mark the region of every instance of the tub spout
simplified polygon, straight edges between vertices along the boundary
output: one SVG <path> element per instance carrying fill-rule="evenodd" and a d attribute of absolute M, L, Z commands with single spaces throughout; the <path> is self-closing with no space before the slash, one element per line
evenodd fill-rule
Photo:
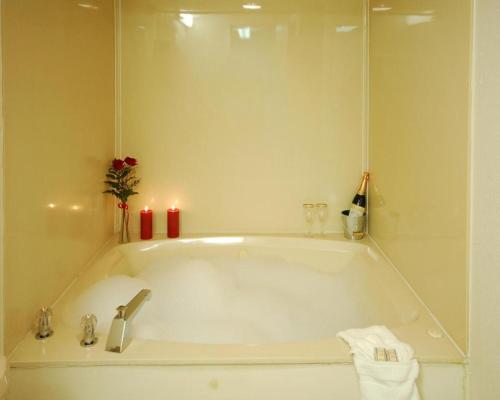
<path fill-rule="evenodd" d="M 151 298 L 151 290 L 147 289 L 142 289 L 126 306 L 122 305 L 117 308 L 118 314 L 114 317 L 108 336 L 106 346 L 106 351 L 122 353 L 131 342 L 130 333 L 130 325 L 133 319 L 143 304 Z"/>

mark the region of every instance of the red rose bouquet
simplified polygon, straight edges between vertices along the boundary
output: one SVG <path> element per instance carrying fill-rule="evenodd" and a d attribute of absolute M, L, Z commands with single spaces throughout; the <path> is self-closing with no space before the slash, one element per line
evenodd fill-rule
<path fill-rule="evenodd" d="M 109 193 L 119 199 L 118 207 L 122 210 L 122 215 L 119 240 L 121 244 L 130 241 L 128 227 L 129 215 L 127 202 L 129 197 L 139 193 L 134 190 L 141 180 L 135 177 L 135 168 L 138 163 L 135 158 L 127 157 L 123 160 L 119 159 L 114 159 L 106 175 L 107 180 L 105 182 L 107 189 L 103 193 Z"/>

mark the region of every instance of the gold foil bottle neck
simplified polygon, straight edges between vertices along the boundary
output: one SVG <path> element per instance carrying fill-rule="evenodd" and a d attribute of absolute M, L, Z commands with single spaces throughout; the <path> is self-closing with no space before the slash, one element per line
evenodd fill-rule
<path fill-rule="evenodd" d="M 366 193 L 367 185 L 369 177 L 369 172 L 364 172 L 363 174 L 362 181 L 359 188 L 357 192 L 360 195 L 365 195 Z"/>

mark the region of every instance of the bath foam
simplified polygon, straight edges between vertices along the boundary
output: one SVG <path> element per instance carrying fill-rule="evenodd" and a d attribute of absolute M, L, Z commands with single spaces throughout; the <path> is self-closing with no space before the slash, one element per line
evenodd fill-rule
<path fill-rule="evenodd" d="M 139 279 L 121 275 L 116 275 L 96 283 L 87 290 L 71 305 L 64 310 L 63 319 L 65 323 L 78 330 L 80 326 L 81 317 L 86 314 L 93 314 L 97 316 L 97 332 L 108 332 L 113 318 L 116 314 L 116 309 L 120 304 L 125 304 L 139 292 L 142 288 L 149 288 L 148 283 Z"/>
<path fill-rule="evenodd" d="M 113 276 L 96 284 L 87 290 L 66 313 L 66 322 L 77 329 L 79 321 L 72 317 L 89 312 L 96 314 L 99 322 L 97 328 L 98 332 L 107 333 L 117 305 L 125 304 L 142 288 L 152 289 L 152 299 L 146 303 L 134 322 L 134 336 L 138 338 L 198 343 L 246 343 L 289 342 L 330 338 L 343 329 L 363 326 L 368 323 L 380 322 L 371 310 L 364 310 L 356 301 L 356 291 L 365 290 L 363 281 L 359 279 L 360 267 L 354 266 L 336 274 L 320 272 L 304 265 L 291 263 L 277 258 L 253 257 L 236 258 L 220 257 L 201 259 L 182 257 L 167 257 L 152 263 L 136 276 Z"/>

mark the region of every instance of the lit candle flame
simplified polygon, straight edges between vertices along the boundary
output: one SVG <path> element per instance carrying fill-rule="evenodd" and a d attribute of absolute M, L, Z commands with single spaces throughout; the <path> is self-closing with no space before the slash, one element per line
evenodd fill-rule
<path fill-rule="evenodd" d="M 174 203 L 171 208 L 173 210 L 177 209 L 176 208 L 176 206 Z"/>
<path fill-rule="evenodd" d="M 149 209 L 148 205 L 147 207 L 146 205 L 144 210 L 145 210 L 147 213 Z"/>

